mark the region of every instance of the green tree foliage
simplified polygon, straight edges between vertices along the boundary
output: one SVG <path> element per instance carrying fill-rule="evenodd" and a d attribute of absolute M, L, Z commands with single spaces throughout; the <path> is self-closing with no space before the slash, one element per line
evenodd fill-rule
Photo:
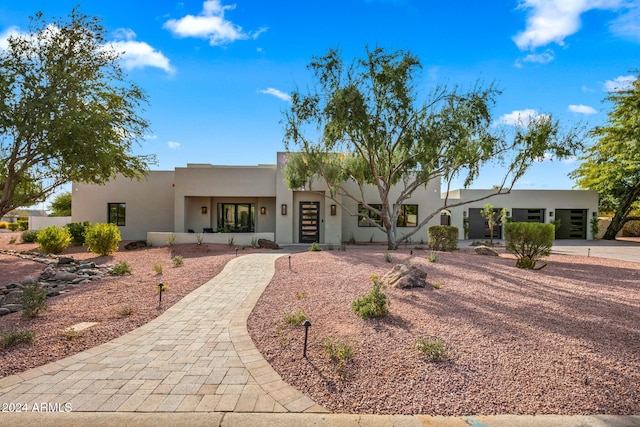
<path fill-rule="evenodd" d="M 396 224 L 403 204 L 415 191 L 433 181 L 443 182 L 447 189 L 455 178 L 463 177 L 465 187 L 472 183 L 485 163 L 498 162 L 506 167 L 504 180 L 492 195 L 509 192 L 516 180 L 522 176 L 531 163 L 549 153 L 558 158 L 572 154 L 581 142 L 581 134 L 575 130 L 563 137 L 559 136 L 559 125 L 545 114 L 513 128 L 492 126 L 491 110 L 500 92 L 492 85 L 485 87 L 478 85 L 467 92 L 457 88 L 437 87 L 425 98 L 417 89 L 416 74 L 422 68 L 418 58 L 406 51 L 387 52 L 383 49 L 367 49 L 366 55 L 347 66 L 338 51 L 330 49 L 325 56 L 315 57 L 308 67 L 314 75 L 317 84 L 305 94 L 297 90 L 292 93 L 291 107 L 285 114 L 285 148 L 290 151 L 285 168 L 285 175 L 290 188 L 311 188 L 318 178 L 329 187 L 325 195 L 341 205 L 348 214 L 359 217 L 385 232 L 389 249 L 396 249 L 399 243 L 410 238 L 444 209 L 464 204 L 447 199 L 432 212 L 420 213 L 421 221 L 416 227 L 399 237 Z M 342 200 L 356 202 L 375 214 L 380 221 L 372 221 L 366 212 L 351 212 Z M 379 201 L 366 200 L 365 186 L 374 186 L 379 194 Z M 348 183 L 357 183 L 355 191 Z"/>
<path fill-rule="evenodd" d="M 486 203 L 480 212 L 481 216 L 487 220 L 487 225 L 489 229 L 490 239 L 490 245 L 493 246 L 493 233 L 496 226 L 501 223 L 505 222 L 507 209 L 503 208 L 498 212 L 490 203 Z"/>
<path fill-rule="evenodd" d="M 96 223 L 85 228 L 85 244 L 90 252 L 104 256 L 112 254 L 118 250 L 118 244 L 121 240 L 120 232 L 117 226 L 111 223 Z"/>
<path fill-rule="evenodd" d="M 59 254 L 67 248 L 71 242 L 71 235 L 66 227 L 49 226 L 38 231 L 36 240 L 41 251 L 48 253 Z"/>
<path fill-rule="evenodd" d="M 50 216 L 58 217 L 59 216 L 71 216 L 71 210 L 72 196 L 71 192 L 64 192 L 55 197 L 48 208 L 52 211 L 51 212 Z"/>
<path fill-rule="evenodd" d="M 61 185 L 70 181 L 96 183 L 104 183 L 118 173 L 131 178 L 138 178 L 145 174 L 154 156 L 132 155 L 132 145 L 142 140 L 149 123 L 136 113 L 147 101 L 145 95 L 139 87 L 128 81 L 119 64 L 120 53 L 105 42 L 105 31 L 97 18 L 89 18 L 74 8 L 67 21 L 46 22 L 41 13 L 32 18 L 28 34 L 9 36 L 6 48 L 0 50 L 0 217 L 18 206 L 29 206 L 44 200 Z"/>
<path fill-rule="evenodd" d="M 640 74 L 627 89 L 610 93 L 605 99 L 613 104 L 613 108 L 608 114 L 608 124 L 593 129 L 590 133 L 592 137 L 597 138 L 596 143 L 587 150 L 579 166 L 570 176 L 576 180 L 579 187 L 597 191 L 600 198 L 600 208 L 604 211 L 615 212 L 611 222 L 602 239 L 612 240 L 628 220 L 640 218 L 631 216 L 633 209 L 639 207 L 640 195 Z"/>
<path fill-rule="evenodd" d="M 531 269 L 535 268 L 537 262 L 540 257 L 550 255 L 555 233 L 555 228 L 553 224 L 549 224 L 528 222 L 514 222 L 505 224 L 505 235 L 506 249 L 517 256 L 516 266 L 520 268 L 526 268 Z"/>

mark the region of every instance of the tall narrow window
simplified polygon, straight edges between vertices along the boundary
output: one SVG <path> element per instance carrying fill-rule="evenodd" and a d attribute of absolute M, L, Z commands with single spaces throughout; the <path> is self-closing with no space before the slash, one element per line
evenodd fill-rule
<path fill-rule="evenodd" d="M 108 222 L 115 224 L 118 226 L 126 226 L 126 203 L 108 203 Z"/>

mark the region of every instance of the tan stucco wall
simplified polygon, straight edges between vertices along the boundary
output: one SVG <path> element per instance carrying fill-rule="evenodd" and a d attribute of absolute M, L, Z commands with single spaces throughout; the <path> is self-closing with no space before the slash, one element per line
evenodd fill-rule
<path fill-rule="evenodd" d="M 550 216 L 550 212 L 555 212 L 556 209 L 586 209 L 588 223 L 595 215 L 597 218 L 598 206 L 598 196 L 595 191 L 587 190 L 512 190 L 510 193 L 499 195 L 483 200 L 456 207 L 450 208 L 452 224 L 459 228 L 459 238 L 464 239 L 463 220 L 463 212 L 468 213 L 469 208 L 482 208 L 487 202 L 497 208 L 505 208 L 509 211 L 516 209 L 545 209 L 545 223 L 551 223 L 556 218 Z M 453 191 L 449 193 L 449 204 L 478 199 L 490 194 L 492 190 L 462 190 Z M 587 227 L 587 239 L 592 239 L 590 227 Z"/>
<path fill-rule="evenodd" d="M 152 171 L 144 178 L 139 181 L 122 177 L 118 177 L 104 185 L 72 183 L 72 222 L 79 222 L 87 221 L 105 223 L 108 218 L 108 203 L 126 203 L 126 225 L 119 227 L 123 240 L 146 239 L 147 230 L 162 231 L 173 231 L 173 217 L 174 195 L 173 189 L 174 179 L 174 171 Z"/>

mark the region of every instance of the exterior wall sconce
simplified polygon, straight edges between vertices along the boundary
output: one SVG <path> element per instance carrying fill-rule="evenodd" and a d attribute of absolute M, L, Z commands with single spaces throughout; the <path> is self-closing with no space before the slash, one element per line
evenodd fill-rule
<path fill-rule="evenodd" d="M 206 206 L 202 206 L 201 209 L 201 213 L 203 214 L 207 214 L 208 210 L 208 207 Z"/>
<path fill-rule="evenodd" d="M 266 214 L 266 207 L 262 206 L 260 209 L 260 214 L 262 215 Z"/>
<path fill-rule="evenodd" d="M 463 212 L 463 217 L 467 217 L 467 212 L 465 209 Z"/>
<path fill-rule="evenodd" d="M 549 212 L 549 217 L 553 217 L 554 216 L 554 212 L 552 211 Z"/>
<path fill-rule="evenodd" d="M 597 212 L 593 211 L 592 213 L 592 217 L 595 218 L 597 217 Z"/>
<path fill-rule="evenodd" d="M 333 203 L 330 207 L 330 212 L 331 216 L 335 216 L 337 213 L 337 206 L 334 204 Z"/>
<path fill-rule="evenodd" d="M 506 211 L 506 216 L 509 217 L 510 217 L 510 211 Z"/>
<path fill-rule="evenodd" d="M 286 216 L 287 214 L 287 204 L 282 204 L 281 207 L 281 215 Z"/>

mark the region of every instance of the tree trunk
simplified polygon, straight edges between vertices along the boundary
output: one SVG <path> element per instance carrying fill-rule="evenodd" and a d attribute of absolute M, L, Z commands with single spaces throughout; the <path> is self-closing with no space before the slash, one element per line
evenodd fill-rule
<path fill-rule="evenodd" d="M 629 211 L 633 202 L 635 202 L 640 194 L 640 184 L 638 184 L 629 191 L 626 196 L 622 199 L 610 224 L 602 238 L 606 240 L 614 240 L 619 231 L 621 230 L 625 223 L 624 218 Z"/>

